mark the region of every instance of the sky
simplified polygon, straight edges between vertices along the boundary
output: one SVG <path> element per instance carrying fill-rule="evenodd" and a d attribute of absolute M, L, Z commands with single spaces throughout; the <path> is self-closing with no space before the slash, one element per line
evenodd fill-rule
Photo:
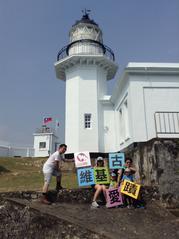
<path fill-rule="evenodd" d="M 60 123 L 58 134 L 61 142 L 64 142 L 65 111 L 65 82 L 56 79 L 54 65 L 58 51 L 64 46 L 69 43 L 69 31 L 74 23 L 82 18 L 82 10 L 86 8 L 91 10 L 90 17 L 97 23 L 103 32 L 103 38 L 104 44 L 110 47 L 115 53 L 116 63 L 120 66 L 115 78 L 108 83 L 108 93 L 111 94 L 116 81 L 122 73 L 126 65 L 130 62 L 179 62 L 179 0 L 88 0 L 0 0 L 0 144 L 4 144 L 8 143 L 15 146 L 33 146 L 33 134 L 37 128 L 41 127 L 44 117 L 52 117 L 53 121 L 48 126 L 54 127 L 56 118 Z"/>

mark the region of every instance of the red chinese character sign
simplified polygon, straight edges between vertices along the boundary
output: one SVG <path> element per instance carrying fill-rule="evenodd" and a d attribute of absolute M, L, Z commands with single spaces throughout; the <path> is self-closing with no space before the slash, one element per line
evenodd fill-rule
<path fill-rule="evenodd" d="M 106 202 L 107 200 L 106 207 L 108 208 L 115 207 L 123 204 L 122 198 L 120 190 L 120 188 L 109 188 L 111 189 L 107 189 L 106 192 Z"/>
<path fill-rule="evenodd" d="M 91 162 L 89 152 L 76 152 L 78 153 L 74 153 L 75 163 L 76 168 L 85 167 L 91 166 Z"/>
<path fill-rule="evenodd" d="M 109 176 L 109 172 L 108 168 L 104 167 L 96 167 L 95 166 L 94 171 L 95 184 L 109 184 L 110 180 Z"/>
<path fill-rule="evenodd" d="M 124 180 L 124 181 L 121 188 L 121 193 L 125 194 L 133 198 L 137 199 L 138 197 L 141 185 L 137 184 L 127 180 Z"/>

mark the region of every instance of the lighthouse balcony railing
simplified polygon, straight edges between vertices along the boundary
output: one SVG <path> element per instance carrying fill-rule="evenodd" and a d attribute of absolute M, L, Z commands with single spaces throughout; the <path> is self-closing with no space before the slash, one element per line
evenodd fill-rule
<path fill-rule="evenodd" d="M 89 39 L 83 39 L 71 43 L 60 50 L 57 56 L 57 61 L 64 59 L 66 57 L 73 55 L 103 55 L 110 59 L 110 60 L 115 61 L 115 57 L 113 52 L 110 48 L 103 44 L 97 41 Z"/>

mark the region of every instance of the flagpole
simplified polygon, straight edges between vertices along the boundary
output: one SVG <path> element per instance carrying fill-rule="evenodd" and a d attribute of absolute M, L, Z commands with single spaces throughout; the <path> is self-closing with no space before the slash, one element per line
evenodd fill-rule
<path fill-rule="evenodd" d="M 55 133 L 57 137 L 57 130 L 59 127 L 59 122 L 60 121 L 56 120 L 55 125 Z"/>
<path fill-rule="evenodd" d="M 42 126 L 46 126 L 45 122 L 44 121 L 45 117 L 43 117 L 42 124 Z"/>
<path fill-rule="evenodd" d="M 57 134 L 57 119 L 55 122 L 55 134 Z"/>

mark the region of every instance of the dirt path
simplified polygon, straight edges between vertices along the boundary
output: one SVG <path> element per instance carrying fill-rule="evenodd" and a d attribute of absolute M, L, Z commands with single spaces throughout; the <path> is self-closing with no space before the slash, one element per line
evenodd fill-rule
<path fill-rule="evenodd" d="M 113 239 L 118 239 L 122 238 L 133 239 L 179 239 L 179 222 L 178 218 L 173 215 L 166 210 L 153 203 L 148 205 L 146 209 L 136 209 L 118 208 L 108 209 L 104 206 L 99 209 L 91 209 L 89 204 L 75 204 L 59 203 L 55 203 L 49 206 L 44 205 L 36 201 L 30 203 L 26 201 L 18 199 L 18 202 L 25 205 L 29 205 L 30 208 L 35 209 L 42 213 L 48 214 L 57 218 L 62 219 L 78 226 L 89 230 L 104 236 L 105 237 Z"/>

